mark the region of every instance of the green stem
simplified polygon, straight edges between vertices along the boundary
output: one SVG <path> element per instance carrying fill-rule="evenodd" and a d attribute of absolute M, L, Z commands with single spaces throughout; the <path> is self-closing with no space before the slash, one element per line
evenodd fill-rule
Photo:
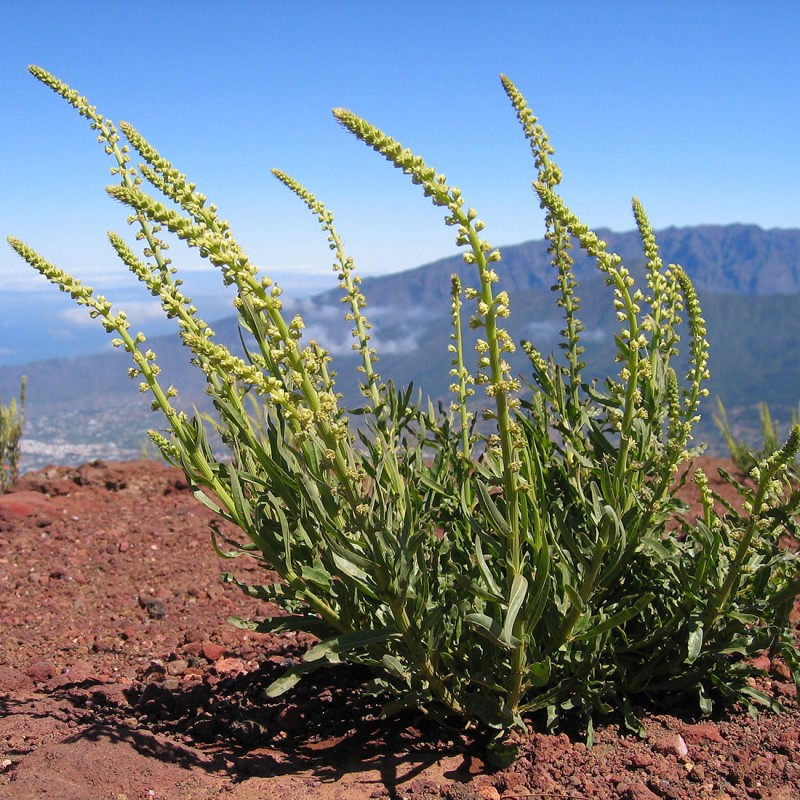
<path fill-rule="evenodd" d="M 391 603 L 392 612 L 399 631 L 418 668 L 424 676 L 432 692 L 456 715 L 464 716 L 465 710 L 439 677 L 435 668 L 430 659 L 424 652 L 419 639 L 418 632 L 412 626 L 407 613 L 405 600 L 397 596 Z"/>

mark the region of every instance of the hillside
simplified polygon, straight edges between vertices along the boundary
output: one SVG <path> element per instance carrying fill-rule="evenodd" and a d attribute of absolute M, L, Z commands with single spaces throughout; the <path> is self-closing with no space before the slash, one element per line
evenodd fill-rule
<path fill-rule="evenodd" d="M 733 225 L 667 229 L 658 234 L 664 263 L 682 263 L 698 288 L 711 339 L 711 393 L 722 398 L 739 433 L 753 437 L 757 419 L 755 404 L 765 399 L 783 422 L 800 400 L 800 371 L 795 360 L 800 335 L 800 230 L 763 230 L 755 226 Z M 149 411 L 149 402 L 128 378 L 125 353 L 107 352 L 92 356 L 0 368 L 0 396 L 6 398 L 16 391 L 21 374 L 28 375 L 28 417 L 24 447 L 27 468 L 49 462 L 78 463 L 94 457 L 127 458 L 138 455 L 146 440 L 145 429 L 163 422 Z M 447 397 L 450 275 L 457 271 L 473 282 L 459 255 L 401 273 L 363 280 L 382 375 L 404 385 L 413 382 L 437 400 Z M 549 288 L 553 279 L 545 242 L 535 241 L 502 248 L 501 278 L 512 297 L 511 333 L 516 340 L 529 339 L 544 353 L 558 352 L 560 316 Z M 575 252 L 589 365 L 585 375 L 602 379 L 614 370 L 612 333 L 616 328 L 610 295 L 589 259 Z M 305 319 L 307 335 L 325 343 L 334 357 L 340 388 L 349 407 L 359 404 L 352 339 L 343 321 L 338 291 L 330 291 L 293 304 Z M 168 380 L 181 388 L 184 408 L 206 407 L 201 374 L 188 364 L 188 354 L 174 335 L 149 339 Z M 600 232 L 611 250 L 618 252 L 635 274 L 644 265 L 637 233 Z M 711 417 L 713 403 L 707 402 L 697 439 L 709 441 L 711 452 L 720 452 L 720 441 Z M 214 324 L 219 340 L 237 348 L 239 337 L 234 317 Z M 524 375 L 528 373 L 524 358 L 517 357 L 513 367 Z"/>

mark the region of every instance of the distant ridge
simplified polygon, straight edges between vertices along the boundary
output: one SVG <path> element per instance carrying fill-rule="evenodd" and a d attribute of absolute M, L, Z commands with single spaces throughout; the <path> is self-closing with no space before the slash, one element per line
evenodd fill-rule
<path fill-rule="evenodd" d="M 669 228 L 657 233 L 663 263 L 681 263 L 699 290 L 711 342 L 711 392 L 724 400 L 734 425 L 746 436 L 757 427 L 756 405 L 761 399 L 770 403 L 779 420 L 786 420 L 800 399 L 800 367 L 797 356 L 800 339 L 800 229 L 763 229 L 753 225 L 708 226 Z M 106 352 L 92 356 L 37 362 L 20 367 L 0 367 L 0 397 L 9 398 L 17 391 L 21 374 L 28 375 L 27 466 L 49 462 L 75 463 L 107 452 L 109 457 L 138 457 L 148 426 L 163 427 L 162 418 L 149 412 L 149 400 L 127 376 L 128 360 L 123 352 Z M 382 376 L 404 386 L 411 382 L 435 399 L 448 398 L 450 275 L 457 271 L 467 285 L 474 284 L 473 270 L 457 255 L 399 273 L 363 280 Z M 554 276 L 544 240 L 503 247 L 498 272 L 512 299 L 509 329 L 514 339 L 530 338 L 544 353 L 559 352 L 560 313 L 550 289 Z M 576 248 L 573 252 L 581 299 L 590 377 L 602 378 L 614 371 L 612 333 L 616 328 L 610 293 L 590 260 Z M 347 407 L 360 403 L 350 331 L 344 322 L 339 290 L 332 290 L 293 304 L 306 321 L 306 333 L 329 347 Z M 189 355 L 176 336 L 148 338 L 168 381 L 179 387 L 184 408 L 207 407 L 202 375 L 189 365 Z M 645 267 L 637 232 L 596 231 L 635 274 Z M 713 404 L 706 401 L 697 439 L 721 445 L 711 418 Z M 237 321 L 232 317 L 213 323 L 220 341 L 238 347 Z M 530 371 L 519 353 L 512 366 L 523 375 Z"/>
<path fill-rule="evenodd" d="M 733 224 L 667 228 L 655 233 L 664 264 L 681 264 L 699 289 L 743 295 L 800 294 L 800 229 L 763 229 L 756 225 Z M 409 270 L 385 276 L 364 278 L 363 285 L 369 303 L 381 305 L 387 301 L 409 305 L 439 303 L 449 295 L 451 273 L 472 276 L 459 254 Z M 502 255 L 502 281 L 510 292 L 521 289 L 549 289 L 553 276 L 546 240 L 541 239 L 500 248 Z M 638 231 L 618 232 L 598 228 L 597 235 L 606 242 L 609 250 L 618 253 L 629 267 L 645 264 Z M 573 251 L 576 276 L 581 280 L 595 274 L 593 262 L 576 247 Z M 327 299 L 338 293 L 331 290 L 318 297 Z"/>

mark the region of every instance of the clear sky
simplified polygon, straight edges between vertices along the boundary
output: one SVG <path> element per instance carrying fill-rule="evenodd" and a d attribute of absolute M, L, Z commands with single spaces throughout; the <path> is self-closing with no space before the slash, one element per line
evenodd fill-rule
<path fill-rule="evenodd" d="M 124 228 L 125 211 L 105 196 L 109 165 L 84 121 L 25 71 L 30 62 L 44 66 L 84 94 L 108 117 L 130 121 L 216 203 L 255 262 L 292 282 L 327 270 L 330 260 L 323 236 L 302 204 L 268 173 L 274 165 L 294 175 L 330 207 L 363 275 L 406 269 L 456 252 L 452 230 L 411 182 L 341 129 L 329 114 L 332 106 L 347 106 L 415 150 L 459 187 L 487 224 L 485 236 L 495 246 L 542 237 L 542 216 L 530 187 L 533 171 L 531 155 L 497 77 L 503 71 L 517 83 L 549 132 L 565 175 L 564 192 L 568 203 L 589 225 L 631 229 L 630 197 L 641 197 L 656 227 L 743 222 L 769 227 L 800 227 L 800 61 L 797 37 L 800 3 L 719 1 L 485 2 L 275 2 L 4 0 L 0 77 L 0 229 L 28 241 L 62 266 L 101 284 L 120 271 L 105 241 L 105 230 Z M 5 245 L 0 251 L 0 286 L 21 288 L 33 274 Z M 197 255 L 174 245 L 176 263 L 196 267 Z"/>

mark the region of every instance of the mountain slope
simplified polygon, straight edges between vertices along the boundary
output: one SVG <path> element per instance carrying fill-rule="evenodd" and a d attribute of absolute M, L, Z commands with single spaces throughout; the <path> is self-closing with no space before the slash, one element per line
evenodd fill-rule
<path fill-rule="evenodd" d="M 800 293 L 800 229 L 762 229 L 756 225 L 727 225 L 664 229 L 656 234 L 664 264 L 681 264 L 698 289 L 746 296 Z M 421 305 L 439 305 L 449 298 L 451 274 L 456 273 L 470 281 L 473 273 L 464 265 L 460 254 L 410 270 L 386 276 L 365 278 L 362 284 L 370 304 L 381 306 L 385 304 L 410 307 Z M 522 289 L 548 290 L 553 280 L 552 268 L 544 239 L 501 248 L 503 286 L 512 292 Z M 619 233 L 600 228 L 596 234 L 606 242 L 609 251 L 618 253 L 630 269 L 642 268 L 645 263 L 638 231 Z M 594 262 L 576 248 L 573 253 L 576 277 L 581 281 L 595 274 Z M 336 290 L 317 296 L 326 301 L 336 296 Z"/>

